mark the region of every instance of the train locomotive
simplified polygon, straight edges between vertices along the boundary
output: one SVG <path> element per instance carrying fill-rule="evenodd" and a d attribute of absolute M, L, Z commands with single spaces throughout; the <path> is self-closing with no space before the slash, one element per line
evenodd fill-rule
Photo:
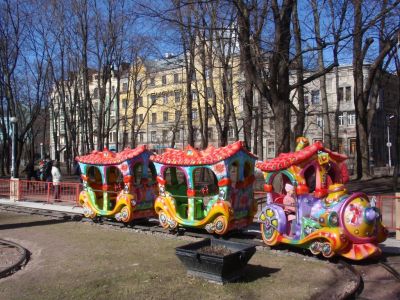
<path fill-rule="evenodd" d="M 263 172 L 265 180 L 266 203 L 258 217 L 260 224 L 262 238 L 267 245 L 273 246 L 281 243 L 309 249 L 314 255 L 321 254 L 327 258 L 338 255 L 354 260 L 359 260 L 378 255 L 382 252 L 377 244 L 385 240 L 388 233 L 387 229 L 382 225 L 380 211 L 370 199 L 363 193 L 358 193 L 349 194 L 344 185 L 348 178 L 346 166 L 344 162 L 348 157 L 326 149 L 320 141 L 308 146 L 308 140 L 302 138 L 299 142 L 296 152 L 280 154 L 277 158 L 268 161 L 256 163 L 256 167 Z"/>

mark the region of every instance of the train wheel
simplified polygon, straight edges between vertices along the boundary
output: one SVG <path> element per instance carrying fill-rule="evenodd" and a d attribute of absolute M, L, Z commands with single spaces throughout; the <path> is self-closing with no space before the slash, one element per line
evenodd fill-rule
<path fill-rule="evenodd" d="M 334 251 L 332 250 L 332 246 L 331 243 L 327 242 L 323 242 L 325 243 L 322 243 L 322 253 L 325 258 L 329 258 L 335 255 Z"/>
<path fill-rule="evenodd" d="M 266 244 L 271 246 L 279 244 L 277 238 L 279 234 L 278 230 L 277 230 L 279 223 L 279 222 L 277 218 L 277 212 L 271 208 L 267 208 L 266 211 L 261 214 L 260 219 L 262 221 L 260 225 L 263 240 Z"/>
<path fill-rule="evenodd" d="M 314 255 L 319 255 L 321 252 L 323 243 L 322 243 L 318 241 L 313 241 L 315 242 L 312 242 L 309 248 L 310 252 Z"/>
<path fill-rule="evenodd" d="M 163 210 L 161 210 L 161 212 L 159 214 L 159 222 L 161 226 L 165 229 L 169 228 L 168 216 L 167 218 L 167 216 Z"/>
<path fill-rule="evenodd" d="M 271 226 L 267 226 L 266 224 L 262 223 L 260 225 L 261 233 L 263 240 L 267 245 L 272 246 L 279 244 L 277 238 L 279 234 L 277 230 Z"/>
<path fill-rule="evenodd" d="M 125 223 L 131 221 L 132 213 L 131 208 L 130 210 L 128 206 L 123 206 L 123 207 L 120 212 L 120 220 Z"/>
<path fill-rule="evenodd" d="M 85 203 L 81 206 L 83 206 L 83 213 L 86 218 L 88 218 L 92 219 L 96 217 L 96 213 L 92 210 L 88 204 Z"/>
<path fill-rule="evenodd" d="M 228 228 L 228 224 L 225 216 L 218 216 L 214 221 L 214 232 L 219 235 L 223 235 L 227 230 Z"/>

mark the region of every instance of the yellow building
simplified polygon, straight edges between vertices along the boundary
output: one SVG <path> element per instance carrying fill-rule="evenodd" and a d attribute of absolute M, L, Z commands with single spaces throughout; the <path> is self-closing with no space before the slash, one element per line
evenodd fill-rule
<path fill-rule="evenodd" d="M 131 73 L 121 85 L 121 95 L 120 114 L 125 122 L 124 129 L 130 128 L 130 131 L 125 131 L 125 135 L 132 136 L 137 135 L 136 144 L 148 144 L 151 149 L 159 150 L 172 146 L 173 135 L 175 140 L 174 147 L 183 148 L 187 143 L 187 112 L 186 105 L 187 101 L 186 74 L 182 57 L 167 57 L 161 60 L 149 62 L 137 69 L 131 69 Z M 232 77 L 233 88 L 225 87 L 225 99 L 221 82 L 223 69 L 215 66 L 212 71 L 208 68 L 202 73 L 200 62 L 196 60 L 195 65 L 196 72 L 192 84 L 192 118 L 195 135 L 195 146 L 199 148 L 201 144 L 200 123 L 200 118 L 204 119 L 204 112 L 205 102 L 211 108 L 213 104 L 213 94 L 215 93 L 215 105 L 218 116 L 223 123 L 224 115 L 224 105 L 236 114 L 230 112 L 229 123 L 233 124 L 233 115 L 239 120 L 241 115 L 239 68 L 234 66 L 227 74 Z M 214 115 L 209 108 L 208 119 L 208 134 L 209 144 L 217 146 L 219 137 Z M 234 141 L 233 125 L 230 125 L 228 133 L 229 141 Z M 134 107 L 135 100 L 137 104 L 136 115 Z M 204 79 L 208 88 L 205 87 Z M 132 128 L 132 121 L 135 125 Z"/>

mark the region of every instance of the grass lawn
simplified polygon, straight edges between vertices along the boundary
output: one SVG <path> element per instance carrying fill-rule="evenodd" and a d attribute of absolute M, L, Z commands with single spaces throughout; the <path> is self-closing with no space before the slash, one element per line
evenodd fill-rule
<path fill-rule="evenodd" d="M 271 251 L 257 251 L 246 268 L 241 282 L 227 284 L 223 286 L 214 284 L 201 279 L 188 277 L 183 266 L 175 255 L 175 247 L 188 243 L 193 239 L 185 237 L 177 237 L 169 235 L 144 233 L 87 223 L 58 221 L 39 216 L 23 215 L 0 211 L 0 238 L 7 239 L 18 243 L 31 251 L 31 259 L 24 269 L 9 277 L 0 280 L 0 299 L 7 299 L 307 299 L 337 282 L 342 272 L 333 265 L 299 256 L 280 255 Z"/>

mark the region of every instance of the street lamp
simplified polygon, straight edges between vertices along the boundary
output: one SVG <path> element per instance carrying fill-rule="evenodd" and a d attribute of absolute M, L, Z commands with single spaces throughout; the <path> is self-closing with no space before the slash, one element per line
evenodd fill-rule
<path fill-rule="evenodd" d="M 390 120 L 394 118 L 396 116 L 393 114 L 391 114 L 386 116 L 387 122 L 387 143 L 386 145 L 388 149 L 388 165 L 390 169 L 392 165 L 391 162 L 391 149 L 392 143 L 390 141 Z"/>
<path fill-rule="evenodd" d="M 17 177 L 16 162 L 17 151 L 16 147 L 17 131 L 17 125 L 18 119 L 15 117 L 11 117 L 10 120 L 12 127 L 12 155 L 11 172 L 11 176 L 12 178 L 16 178 Z"/>

